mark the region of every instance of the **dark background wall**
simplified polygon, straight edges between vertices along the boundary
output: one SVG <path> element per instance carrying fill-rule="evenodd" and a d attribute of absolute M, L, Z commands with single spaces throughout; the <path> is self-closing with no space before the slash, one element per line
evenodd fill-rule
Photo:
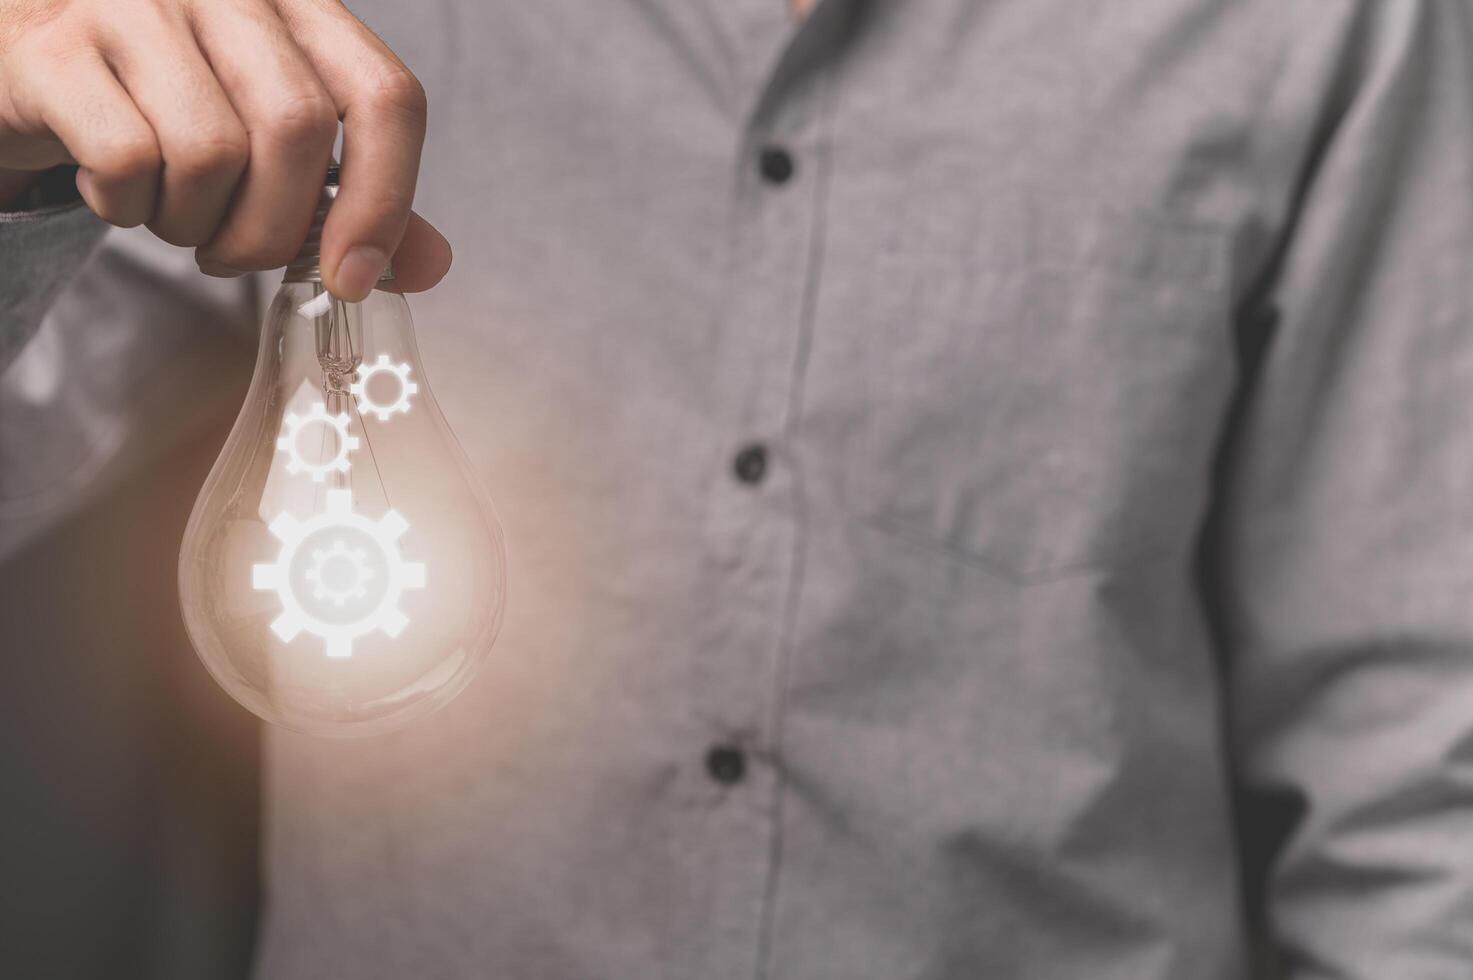
<path fill-rule="evenodd" d="M 122 978 L 234 980 L 247 974 L 259 893 L 256 861 L 258 809 L 256 724 L 209 677 L 188 644 L 179 616 L 175 572 L 179 542 L 195 495 L 226 433 L 217 424 L 0 566 L 0 875 L 0 974 L 32 980 Z"/>

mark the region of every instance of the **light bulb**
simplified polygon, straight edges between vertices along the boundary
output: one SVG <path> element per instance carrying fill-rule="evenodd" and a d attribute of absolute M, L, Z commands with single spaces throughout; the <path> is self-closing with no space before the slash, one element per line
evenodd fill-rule
<path fill-rule="evenodd" d="M 505 604 L 505 556 L 502 532 L 491 503 L 436 405 L 419 358 L 405 297 L 377 288 L 361 303 L 345 303 L 324 291 L 316 265 L 318 235 L 337 185 L 332 173 L 307 244 L 288 272 L 265 317 L 255 371 L 243 408 L 194 506 L 182 543 L 179 572 L 182 611 L 194 647 L 214 678 L 241 704 L 268 722 L 310 734 L 345 736 L 386 732 L 437 709 L 463 689 L 495 641 Z"/>

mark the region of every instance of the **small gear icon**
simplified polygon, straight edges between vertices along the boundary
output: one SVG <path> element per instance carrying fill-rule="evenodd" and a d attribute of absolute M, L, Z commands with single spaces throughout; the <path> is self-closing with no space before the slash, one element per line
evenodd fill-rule
<path fill-rule="evenodd" d="M 343 658 L 351 656 L 353 640 L 376 630 L 396 638 L 409 622 L 397 604 L 404 590 L 424 588 L 427 577 L 424 563 L 403 561 L 398 541 L 410 525 L 397 511 L 389 510 L 377 521 L 354 512 L 351 490 L 335 489 L 327 490 L 324 511 L 302 521 L 283 511 L 270 523 L 270 531 L 281 543 L 281 551 L 274 562 L 253 564 L 252 583 L 256 590 L 277 592 L 283 612 L 270 624 L 274 633 L 286 643 L 304 631 L 324 639 L 328 657 Z M 339 606 L 370 581 L 369 554 L 336 540 L 329 550 L 312 552 L 313 563 L 306 572 L 315 587 L 309 603 L 303 603 L 292 582 L 292 568 L 303 545 L 330 532 L 337 532 L 344 537 L 355 535 L 370 540 L 386 575 L 382 591 L 367 612 L 349 621 L 335 621 L 308 610 L 310 604 L 330 616 L 323 601 Z M 348 590 L 325 587 L 323 569 L 329 560 L 344 556 L 360 571 Z"/>
<path fill-rule="evenodd" d="M 347 472 L 350 468 L 349 453 L 359 447 L 359 440 L 348 432 L 350 417 L 346 412 L 335 415 L 328 414 L 324 403 L 319 400 L 311 404 L 307 415 L 302 416 L 289 412 L 284 419 L 284 428 L 276 443 L 277 450 L 287 452 L 289 459 L 285 470 L 290 473 L 307 472 L 314 482 L 322 482 L 329 472 Z M 313 463 L 304 458 L 297 444 L 303 429 L 314 423 L 321 423 L 331 428 L 335 435 L 335 456 L 324 462 Z"/>
<path fill-rule="evenodd" d="M 329 600 L 336 607 L 342 607 L 348 599 L 363 598 L 367 593 L 367 584 L 373 577 L 372 569 L 367 563 L 367 554 L 363 548 L 349 549 L 341 539 L 336 539 L 329 550 L 315 549 L 312 554 L 313 563 L 306 571 L 305 578 L 314 585 L 313 598 Z M 334 563 L 345 564 L 351 568 L 351 576 L 347 585 L 333 585 L 327 568 Z"/>
<path fill-rule="evenodd" d="M 360 413 L 372 412 L 381 421 L 388 421 L 395 413 L 407 413 L 410 408 L 410 396 L 418 392 L 418 385 L 409 379 L 410 366 L 407 362 L 395 364 L 386 354 L 380 354 L 372 365 L 360 365 L 357 369 L 358 379 L 350 384 L 349 390 L 356 397 Z M 385 403 L 375 402 L 367 392 L 367 383 L 372 376 L 384 372 L 392 373 L 398 376 L 400 392 L 396 401 Z"/>

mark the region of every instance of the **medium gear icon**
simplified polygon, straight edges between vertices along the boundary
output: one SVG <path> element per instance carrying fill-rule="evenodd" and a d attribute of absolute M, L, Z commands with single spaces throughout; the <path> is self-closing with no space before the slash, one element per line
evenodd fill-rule
<path fill-rule="evenodd" d="M 367 554 L 363 548 L 349 549 L 341 539 L 336 539 L 329 550 L 315 549 L 312 554 L 313 563 L 306 571 L 305 578 L 314 585 L 313 597 L 317 599 L 326 599 L 339 608 L 349 599 L 362 598 L 367 594 L 367 584 L 373 577 L 372 569 L 367 563 Z M 336 561 L 346 563 L 352 568 L 351 584 L 336 587 L 330 583 L 326 571 L 327 566 Z"/>
<path fill-rule="evenodd" d="M 382 421 L 388 421 L 395 413 L 407 413 L 410 408 L 410 396 L 418 392 L 418 385 L 409 379 L 410 363 L 394 363 L 387 354 L 380 354 L 372 365 L 360 365 L 357 369 L 358 379 L 351 383 L 349 390 L 356 397 L 360 413 L 373 413 Z M 396 401 L 385 403 L 376 402 L 368 395 L 367 384 L 373 375 L 385 372 L 392 373 L 398 377 L 400 391 Z"/>
<path fill-rule="evenodd" d="M 283 511 L 270 524 L 270 532 L 283 544 L 275 562 L 253 564 L 252 583 L 256 590 L 277 592 L 283 612 L 270 624 L 274 633 L 286 643 L 304 631 L 324 639 L 327 657 L 350 658 L 354 639 L 375 631 L 397 638 L 409 621 L 397 604 L 404 590 L 424 588 L 426 580 L 425 564 L 403 560 L 397 541 L 409 527 L 407 520 L 391 509 L 376 521 L 354 512 L 351 490 L 327 490 L 324 511 L 302 521 Z M 366 613 L 346 622 L 334 622 L 310 611 L 294 589 L 291 572 L 299 552 L 307 542 L 328 531 L 351 532 L 371 540 L 384 566 L 386 582 L 381 595 Z M 323 590 L 321 566 L 338 551 L 339 541 L 318 560 L 314 550 L 314 564 L 308 569 L 309 581 L 316 579 L 316 590 Z M 368 554 L 358 557 L 344 544 L 341 548 L 360 569 L 367 568 Z M 329 602 L 342 590 L 327 590 L 325 598 L 313 591 L 312 604 L 321 607 L 324 598 Z M 352 587 L 354 592 L 368 581 L 360 575 Z"/>
<path fill-rule="evenodd" d="M 307 472 L 314 482 L 322 482 L 330 472 L 347 472 L 350 468 L 349 453 L 359 447 L 360 441 L 349 433 L 350 416 L 346 412 L 335 415 L 328 414 L 324 402 L 313 401 L 306 416 L 301 416 L 290 412 L 285 415 L 283 432 L 277 439 L 277 450 L 287 452 L 289 459 L 285 470 L 290 473 Z M 336 454 L 326 462 L 312 463 L 303 457 L 298 447 L 298 442 L 302 429 L 313 423 L 322 423 L 334 429 Z"/>

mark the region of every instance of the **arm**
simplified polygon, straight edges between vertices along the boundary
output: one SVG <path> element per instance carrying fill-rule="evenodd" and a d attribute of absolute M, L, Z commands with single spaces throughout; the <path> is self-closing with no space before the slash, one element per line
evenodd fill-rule
<path fill-rule="evenodd" d="M 1473 969 L 1473 8 L 1455 0 L 1376 2 L 1363 4 L 1365 22 L 1347 61 L 1347 81 L 1266 299 L 1282 313 L 1254 374 L 1224 459 L 1222 496 L 1207 542 L 1209 597 L 1218 616 L 1229 681 L 1228 709 L 1246 825 L 1275 825 L 1275 848 L 1264 856 L 1261 901 L 1269 931 L 1293 980 L 1467 977 Z"/>
<path fill-rule="evenodd" d="M 110 506 L 114 490 L 127 481 L 145 480 L 160 494 L 177 493 L 178 473 L 158 466 L 182 444 L 228 421 L 237 410 L 251 370 L 259 320 L 259 287 L 255 274 L 227 279 L 200 276 L 187 252 L 170 247 L 140 229 L 111 230 L 84 207 L 76 204 L 47 211 L 0 216 L 0 337 L 28 339 L 24 347 L 11 351 L 0 379 L 0 565 L 88 506 Z"/>

